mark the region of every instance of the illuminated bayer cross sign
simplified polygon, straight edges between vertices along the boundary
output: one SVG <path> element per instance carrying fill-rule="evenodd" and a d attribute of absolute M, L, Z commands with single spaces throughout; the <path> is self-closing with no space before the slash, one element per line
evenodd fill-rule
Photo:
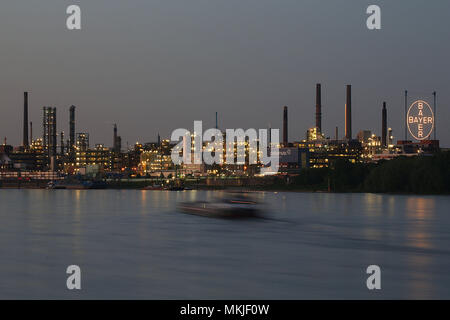
<path fill-rule="evenodd" d="M 408 129 L 410 133 L 415 139 L 420 140 L 424 140 L 428 138 L 431 134 L 434 128 L 434 115 L 432 109 L 429 104 L 425 101 L 421 100 L 416 100 L 418 101 L 413 102 L 409 108 L 407 115 L 407 123 Z"/>

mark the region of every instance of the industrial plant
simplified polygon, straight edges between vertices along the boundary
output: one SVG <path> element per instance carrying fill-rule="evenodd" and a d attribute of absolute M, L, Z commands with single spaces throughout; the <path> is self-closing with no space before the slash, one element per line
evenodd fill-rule
<path fill-rule="evenodd" d="M 248 160 L 251 146 L 247 138 L 245 142 L 246 158 L 245 163 L 237 164 L 194 165 L 190 164 L 175 165 L 172 161 L 171 152 L 176 143 L 158 136 L 155 142 L 138 143 L 124 151 L 116 123 L 112 128 L 112 146 L 102 144 L 90 145 L 89 132 L 76 132 L 76 106 L 72 105 L 68 108 L 69 139 L 65 140 L 64 130 L 57 133 L 57 108 L 52 106 L 43 106 L 42 111 L 42 136 L 33 137 L 33 122 L 29 120 L 29 93 L 24 91 L 23 112 L 23 142 L 21 146 L 14 147 L 8 144 L 6 136 L 0 148 L 0 176 L 1 186 L 29 185 L 39 187 L 49 182 L 63 181 L 76 177 L 87 179 L 117 180 L 135 178 L 180 179 L 193 178 L 230 178 L 257 177 L 261 175 L 262 163 L 250 164 Z M 317 83 L 316 90 L 315 125 L 307 130 L 304 138 L 288 139 L 288 106 L 282 107 L 282 140 L 279 145 L 279 169 L 276 174 L 280 176 L 297 175 L 305 168 L 330 168 L 336 160 L 346 160 L 352 163 L 375 163 L 381 160 L 388 160 L 402 156 L 430 155 L 439 151 L 439 140 L 430 139 L 431 132 L 435 129 L 434 116 L 436 112 L 434 104 L 434 112 L 426 102 L 415 101 L 408 110 L 407 91 L 405 91 L 405 138 L 394 143 L 393 131 L 388 125 L 388 105 L 384 101 L 381 106 L 380 127 L 381 137 L 368 130 L 361 130 L 354 136 L 352 130 L 352 85 L 346 85 L 346 99 L 344 109 L 344 137 L 339 137 L 339 128 L 336 126 L 333 138 L 323 133 L 322 122 L 322 85 Z M 414 124 L 420 137 L 415 141 L 407 139 L 407 126 L 412 137 L 417 136 L 411 131 Z M 432 116 L 423 116 L 427 104 Z M 417 110 L 417 116 L 410 114 L 414 105 Z M 218 127 L 218 117 L 216 112 L 216 130 Z M 202 149 L 208 148 L 207 144 L 203 142 Z M 432 127 L 424 133 L 427 125 Z M 58 112 L 64 112 L 63 107 Z"/>

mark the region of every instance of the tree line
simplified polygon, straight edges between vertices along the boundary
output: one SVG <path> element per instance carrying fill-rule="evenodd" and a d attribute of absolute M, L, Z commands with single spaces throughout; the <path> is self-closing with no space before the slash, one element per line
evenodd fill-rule
<path fill-rule="evenodd" d="M 302 170 L 298 176 L 290 177 L 286 184 L 286 189 L 309 190 L 328 190 L 336 192 L 360 192 L 393 193 L 438 194 L 450 194 L 450 151 L 445 151 L 429 156 L 422 155 L 410 157 L 401 156 L 391 160 L 382 160 L 377 163 L 352 163 L 346 160 L 337 160 L 332 162 L 329 168 L 311 168 Z"/>

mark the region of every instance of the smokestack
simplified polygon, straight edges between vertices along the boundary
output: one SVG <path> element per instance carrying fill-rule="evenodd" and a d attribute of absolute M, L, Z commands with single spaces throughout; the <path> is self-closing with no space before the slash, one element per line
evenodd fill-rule
<path fill-rule="evenodd" d="M 53 143 L 52 148 L 52 155 L 55 157 L 57 153 L 57 137 L 56 139 L 57 133 L 57 122 L 56 109 L 54 106 L 53 111 L 54 117 L 52 125 L 52 139 Z"/>
<path fill-rule="evenodd" d="M 338 132 L 338 128 L 336 125 L 335 132 L 335 139 L 336 141 L 339 140 Z"/>
<path fill-rule="evenodd" d="M 381 142 L 383 147 L 386 147 L 387 145 L 387 115 L 386 102 L 383 102 L 382 115 L 382 127 Z"/>
<path fill-rule="evenodd" d="M 117 139 L 117 151 L 115 152 L 120 153 L 121 151 L 121 147 L 122 145 L 121 143 L 122 139 L 121 141 L 121 136 L 118 136 Z M 128 141 L 127 143 L 127 151 L 128 149 Z"/>
<path fill-rule="evenodd" d="M 433 92 L 434 108 L 434 116 L 435 120 L 437 118 L 436 107 L 436 91 Z M 434 131 L 434 140 L 438 139 L 436 137 L 437 132 L 436 134 L 436 120 L 433 121 Z"/>
<path fill-rule="evenodd" d="M 61 156 L 65 155 L 64 154 L 64 131 L 61 131 L 60 136 L 60 148 Z"/>
<path fill-rule="evenodd" d="M 322 132 L 321 123 L 321 119 L 322 115 L 321 110 L 321 84 L 318 83 L 316 86 L 316 126 L 318 130 L 318 134 Z"/>
<path fill-rule="evenodd" d="M 271 129 L 272 131 L 271 123 L 269 123 L 268 136 L 268 149 L 270 150 L 272 140 L 271 142 Z"/>
<path fill-rule="evenodd" d="M 32 145 L 33 141 L 33 124 L 34 123 L 30 122 L 30 142 Z"/>
<path fill-rule="evenodd" d="M 216 111 L 216 123 L 215 128 L 218 129 L 218 114 Z"/>
<path fill-rule="evenodd" d="M 283 119 L 283 146 L 286 147 L 288 146 L 288 107 L 286 106 L 284 106 Z"/>
<path fill-rule="evenodd" d="M 404 140 L 407 141 L 407 110 L 408 96 L 408 92 L 409 91 L 405 90 L 405 94 L 404 109 Z"/>
<path fill-rule="evenodd" d="M 346 103 L 345 108 L 345 138 L 349 140 L 353 139 L 352 138 L 352 129 L 351 102 L 351 85 L 347 85 Z"/>
<path fill-rule="evenodd" d="M 23 146 L 24 148 L 28 148 L 29 146 L 28 127 L 28 92 L 24 92 L 24 105 L 23 132 Z"/>
<path fill-rule="evenodd" d="M 114 152 L 118 152 L 117 148 L 118 144 L 117 129 L 117 124 L 114 124 L 114 128 L 113 141 L 113 150 Z"/>
<path fill-rule="evenodd" d="M 75 145 L 75 106 L 72 105 L 70 108 L 70 112 L 69 131 L 69 143 L 70 145 L 66 147 L 70 148 L 70 152 L 73 153 Z"/>
<path fill-rule="evenodd" d="M 270 158 L 271 154 L 271 147 L 272 143 L 271 136 L 272 131 L 271 124 L 269 121 L 268 126 L 268 131 L 267 138 L 268 142 L 267 146 L 266 150 L 267 148 L 267 154 Z"/>

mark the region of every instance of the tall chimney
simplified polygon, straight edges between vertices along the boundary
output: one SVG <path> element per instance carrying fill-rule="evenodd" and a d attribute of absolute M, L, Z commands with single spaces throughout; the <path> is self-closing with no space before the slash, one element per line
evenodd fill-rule
<path fill-rule="evenodd" d="M 268 150 L 270 153 L 271 146 L 272 140 L 271 142 L 272 132 L 271 123 L 269 123 L 268 136 Z"/>
<path fill-rule="evenodd" d="M 336 125 L 335 132 L 335 139 L 336 141 L 339 140 L 338 132 L 338 128 Z"/>
<path fill-rule="evenodd" d="M 113 142 L 113 150 L 114 152 L 118 152 L 121 150 L 117 150 L 118 148 L 118 143 L 117 128 L 117 124 L 114 124 Z"/>
<path fill-rule="evenodd" d="M 383 147 L 386 147 L 387 145 L 387 115 L 386 102 L 383 102 L 382 115 L 382 127 L 381 142 Z"/>
<path fill-rule="evenodd" d="M 28 126 L 28 92 L 24 92 L 24 105 L 23 132 L 23 147 L 28 149 L 29 145 Z"/>
<path fill-rule="evenodd" d="M 286 147 L 288 146 L 288 107 L 286 106 L 284 106 L 283 119 L 283 146 Z"/>
<path fill-rule="evenodd" d="M 70 108 L 70 112 L 69 129 L 69 146 L 67 146 L 68 152 L 70 149 L 70 153 L 74 153 L 75 143 L 75 106 L 72 105 Z"/>
<path fill-rule="evenodd" d="M 318 130 L 318 134 L 322 132 L 321 123 L 321 119 L 322 115 L 321 110 L 321 84 L 318 83 L 316 86 L 316 126 Z"/>
<path fill-rule="evenodd" d="M 434 118 L 436 119 L 437 115 L 436 110 L 436 91 L 433 92 L 434 108 Z M 434 140 L 438 139 L 436 137 L 436 121 L 437 120 L 433 120 L 434 132 Z"/>
<path fill-rule="evenodd" d="M 345 138 L 349 140 L 353 139 L 352 138 L 352 125 L 351 106 L 351 85 L 347 85 L 347 89 L 345 111 Z"/>
<path fill-rule="evenodd" d="M 56 157 L 57 151 L 57 120 L 56 111 L 56 107 L 53 108 L 54 119 L 53 117 L 52 130 L 52 139 L 53 143 L 52 148 L 52 156 L 55 157 Z"/>
<path fill-rule="evenodd" d="M 64 156 L 64 131 L 61 131 L 60 136 L 60 150 L 61 156 Z"/>

